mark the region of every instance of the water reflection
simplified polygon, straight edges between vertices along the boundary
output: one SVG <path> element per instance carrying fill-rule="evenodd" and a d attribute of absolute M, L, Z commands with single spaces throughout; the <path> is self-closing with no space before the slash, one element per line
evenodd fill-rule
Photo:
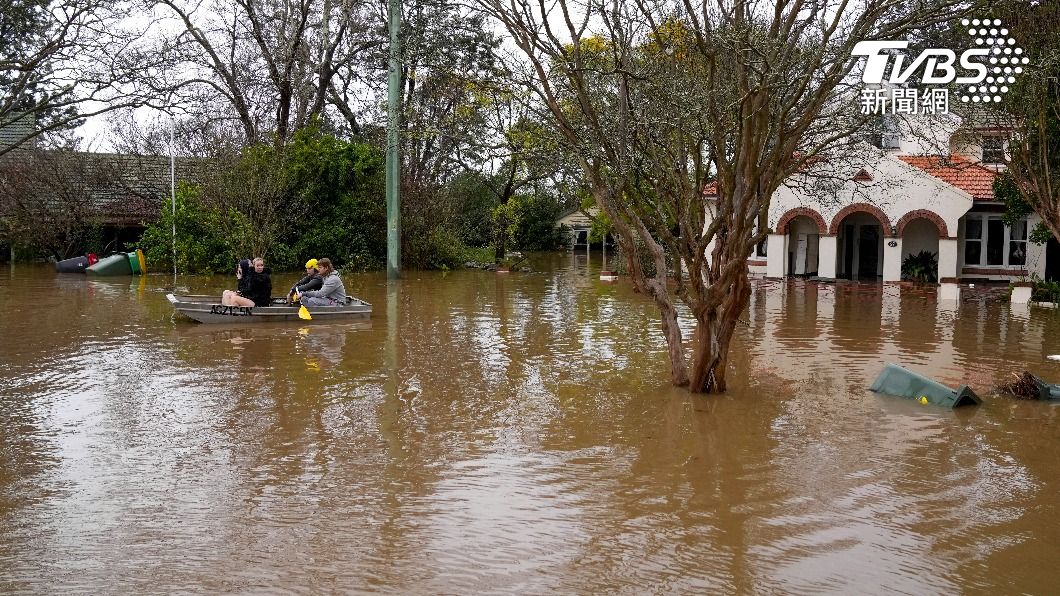
<path fill-rule="evenodd" d="M 1049 591 L 1057 579 L 1049 563 L 1060 557 L 1060 530 L 1056 529 L 1060 424 L 1057 407 L 993 397 L 990 388 L 1023 369 L 1060 381 L 1060 365 L 1044 360 L 1060 323 L 1056 311 L 1014 310 L 978 293 L 958 304 L 939 303 L 933 288 L 757 280 L 735 344 L 730 394 L 702 398 L 671 387 L 655 310 L 626 283 L 599 283 L 600 254 L 538 257 L 535 274 L 411 273 L 395 284 L 378 274 L 344 276 L 349 290 L 377 306 L 370 321 L 327 325 L 208 326 L 176 318 L 164 297 L 171 277 L 102 280 L 55 275 L 43 267 L 10 267 L 0 275 L 0 298 L 10 305 L 34 304 L 0 311 L 0 457 L 0 589 L 7 591 L 297 591 L 374 590 L 393 592 L 862 592 Z M 987 398 L 982 407 L 953 413 L 870 393 L 865 389 L 885 361 L 895 361 L 951 384 L 969 382 Z M 220 293 L 228 278 L 182 277 L 176 283 L 193 293 Z"/>

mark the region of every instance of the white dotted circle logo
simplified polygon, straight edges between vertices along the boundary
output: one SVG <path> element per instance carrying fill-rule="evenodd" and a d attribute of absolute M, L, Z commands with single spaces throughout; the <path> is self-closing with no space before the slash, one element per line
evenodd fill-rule
<path fill-rule="evenodd" d="M 974 38 L 975 45 L 984 47 L 989 50 L 989 62 L 993 67 L 989 69 L 996 76 L 988 76 L 985 80 L 986 84 L 972 85 L 966 88 L 966 93 L 961 95 L 960 100 L 965 103 L 999 103 L 1011 84 L 1016 83 L 1013 74 L 1023 73 L 1022 65 L 1029 64 L 1029 57 L 1023 56 L 1024 50 L 1016 45 L 1016 39 L 1008 37 L 1009 29 L 1002 27 L 1001 19 L 963 19 L 960 24 L 966 28 L 968 35 Z"/>

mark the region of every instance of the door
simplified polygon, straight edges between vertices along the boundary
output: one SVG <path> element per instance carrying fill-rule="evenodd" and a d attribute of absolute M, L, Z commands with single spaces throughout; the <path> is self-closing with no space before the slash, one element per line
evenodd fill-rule
<path fill-rule="evenodd" d="M 855 229 L 853 225 L 846 225 L 843 230 L 844 234 L 843 241 L 843 246 L 844 250 L 843 257 L 843 278 L 852 279 L 853 275 L 854 247 L 854 231 Z"/>
<path fill-rule="evenodd" d="M 872 225 L 865 225 L 860 227 L 858 258 L 858 276 L 874 278 L 878 275 L 877 271 L 878 267 L 878 252 L 880 235 L 878 226 Z"/>
<path fill-rule="evenodd" d="M 1050 237 L 1047 243 L 1046 250 L 1045 277 L 1047 280 L 1054 281 L 1060 280 L 1060 243 L 1054 238 Z"/>

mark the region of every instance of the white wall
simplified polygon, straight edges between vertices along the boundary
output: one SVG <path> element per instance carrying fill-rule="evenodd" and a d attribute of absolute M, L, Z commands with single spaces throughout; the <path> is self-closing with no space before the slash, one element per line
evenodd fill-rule
<path fill-rule="evenodd" d="M 902 115 L 898 117 L 897 122 L 901 137 L 900 148 L 897 152 L 906 155 L 940 155 L 948 151 L 953 133 L 958 130 L 961 123 L 959 118 L 948 115 L 936 115 L 928 116 L 918 115 Z"/>
<path fill-rule="evenodd" d="M 934 253 L 938 253 L 938 232 L 934 223 L 921 218 L 912 221 L 905 227 L 903 235 L 903 259 L 907 256 L 917 254 L 922 251 L 926 251 Z"/>
<path fill-rule="evenodd" d="M 848 170 L 841 173 L 847 180 L 837 192 L 825 193 L 815 188 L 795 185 L 781 186 L 772 198 L 769 214 L 770 225 L 775 227 L 784 213 L 797 207 L 807 207 L 819 211 L 828 225 L 841 209 L 853 203 L 868 203 L 880 208 L 894 225 L 908 212 L 920 209 L 926 209 L 938 214 L 945 223 L 950 234 L 957 230 L 959 219 L 972 207 L 972 198 L 967 193 L 891 156 L 869 147 L 861 158 L 850 160 Z M 850 179 L 861 169 L 865 169 L 873 178 L 873 182 L 857 183 Z M 884 236 L 890 236 L 890 230 L 884 230 Z"/>

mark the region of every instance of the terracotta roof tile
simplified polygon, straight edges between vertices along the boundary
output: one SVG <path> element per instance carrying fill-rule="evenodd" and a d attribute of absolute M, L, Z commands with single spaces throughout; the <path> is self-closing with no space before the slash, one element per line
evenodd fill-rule
<path fill-rule="evenodd" d="M 910 165 L 920 169 L 945 182 L 967 192 L 977 201 L 994 201 L 993 181 L 998 174 L 966 158 L 956 155 L 951 155 L 946 158 L 935 156 L 895 156 Z"/>
<path fill-rule="evenodd" d="M 861 182 L 869 182 L 874 181 L 872 177 L 865 169 L 861 169 L 853 178 L 854 181 Z"/>
<path fill-rule="evenodd" d="M 717 197 L 718 186 L 717 182 L 711 182 L 703 187 L 702 195 L 706 197 Z"/>

